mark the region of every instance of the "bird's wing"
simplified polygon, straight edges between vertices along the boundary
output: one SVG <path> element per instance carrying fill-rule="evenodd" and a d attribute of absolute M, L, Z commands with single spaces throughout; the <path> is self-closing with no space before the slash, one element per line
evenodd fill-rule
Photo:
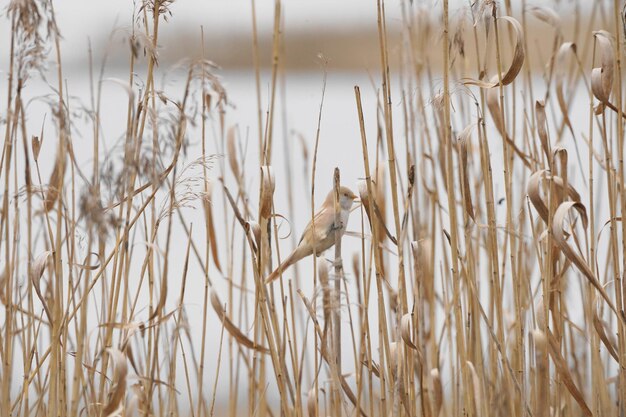
<path fill-rule="evenodd" d="M 320 242 L 326 239 L 331 232 L 333 231 L 334 227 L 334 222 L 329 222 L 328 226 L 322 226 L 326 222 L 322 220 L 329 215 L 327 208 L 322 208 L 315 214 L 314 218 L 316 239 L 314 241 Z M 305 228 L 300 238 L 299 245 L 310 232 L 313 222 L 309 222 Z M 334 217 L 334 210 L 332 210 L 333 213 L 331 213 Z"/>

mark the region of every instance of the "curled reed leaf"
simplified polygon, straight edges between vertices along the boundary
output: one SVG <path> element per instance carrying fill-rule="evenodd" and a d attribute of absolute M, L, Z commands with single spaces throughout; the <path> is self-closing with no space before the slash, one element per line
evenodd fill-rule
<path fill-rule="evenodd" d="M 128 369 L 125 355 L 117 349 L 109 348 L 105 350 L 111 357 L 114 371 L 113 372 L 112 384 L 107 396 L 107 402 L 103 410 L 103 415 L 106 417 L 111 417 L 118 414 L 123 407 L 123 402 L 126 392 L 126 380 Z"/>
<path fill-rule="evenodd" d="M 591 79 L 592 91 L 595 97 L 601 102 L 596 111 L 597 114 L 601 113 L 606 105 L 611 107 L 609 100 L 613 84 L 614 74 L 615 59 L 612 41 L 612 36 L 607 32 L 603 30 L 594 32 L 594 36 L 597 43 L 598 55 L 599 53 L 601 67 L 597 67 L 592 69 Z"/>
<path fill-rule="evenodd" d="M 532 174 L 529 179 L 527 189 L 528 197 L 540 216 L 546 224 L 548 224 L 549 212 L 547 207 L 541 194 L 541 182 L 543 179 L 547 179 L 551 180 L 554 186 L 564 191 L 565 186 L 564 181 L 560 176 L 550 175 L 550 170 L 539 170 Z M 581 201 L 579 193 L 568 183 L 566 193 L 569 198 L 575 202 L 579 202 Z"/>
<path fill-rule="evenodd" d="M 100 268 L 102 263 L 100 257 L 100 255 L 94 252 L 90 252 L 85 258 L 84 262 L 82 264 L 76 263 L 72 265 L 75 266 L 80 269 L 85 270 L 92 270 L 90 271 L 96 270 Z M 88 259 L 91 255 L 95 256 L 98 260 L 98 263 L 97 263 L 93 265 L 88 264 Z"/>
<path fill-rule="evenodd" d="M 227 315 L 220 301 L 216 291 L 212 287 L 210 290 L 210 298 L 212 306 L 224 327 L 235 340 L 241 345 L 262 353 L 269 353 L 269 349 L 257 344 L 240 331 Z"/>
<path fill-rule="evenodd" d="M 402 316 L 400 324 L 401 332 L 401 336 L 406 345 L 410 347 L 411 349 L 418 350 L 418 348 L 413 342 L 411 327 L 412 315 L 411 313 L 407 313 Z"/>
<path fill-rule="evenodd" d="M 261 187 L 260 204 L 260 217 L 266 219 L 270 218 L 271 212 L 273 198 L 273 194 L 275 189 L 275 180 L 273 168 L 270 166 L 261 166 L 261 179 L 262 183 Z"/>
<path fill-rule="evenodd" d="M 581 220 L 583 229 L 587 229 L 588 221 L 585 206 L 579 202 L 563 202 L 557 209 L 554 215 L 552 225 L 552 231 L 555 242 L 564 254 L 585 276 L 588 280 L 598 291 L 618 317 L 622 317 L 618 313 L 610 298 L 602 286 L 595 277 L 593 272 L 581 255 L 575 252 L 570 246 L 567 241 L 567 233 L 563 227 L 563 223 L 571 209 L 575 209 L 579 213 Z"/>
<path fill-rule="evenodd" d="M 502 77 L 501 82 L 502 85 L 507 85 L 514 81 L 521 69 L 523 65 L 525 57 L 525 50 L 523 41 L 524 37 L 522 28 L 519 22 L 515 18 L 508 16 L 503 16 L 496 19 L 498 20 L 502 19 L 510 23 L 513 28 L 513 32 L 515 35 L 515 44 L 513 58 L 510 66 Z M 465 79 L 463 84 L 470 85 L 474 85 L 483 88 L 491 89 L 500 85 L 498 80 L 489 82 L 473 79 Z"/>
<path fill-rule="evenodd" d="M 52 323 L 52 315 L 50 311 L 44 296 L 41 291 L 40 281 L 43 274 L 50 258 L 54 253 L 51 251 L 45 251 L 36 258 L 33 262 L 31 269 L 31 274 L 30 278 L 36 293 L 38 297 L 42 303 L 44 310 L 47 316 L 50 323 Z"/>

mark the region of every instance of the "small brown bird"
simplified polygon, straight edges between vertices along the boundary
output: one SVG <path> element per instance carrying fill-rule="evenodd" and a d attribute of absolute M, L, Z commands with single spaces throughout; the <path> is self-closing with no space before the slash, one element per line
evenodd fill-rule
<path fill-rule="evenodd" d="M 313 230 L 311 222 L 307 225 L 295 250 L 266 278 L 265 283 L 269 283 L 278 278 L 283 271 L 300 260 L 314 253 L 318 256 L 335 244 L 335 230 L 334 189 L 327 196 L 319 210 L 314 215 L 315 234 L 313 234 Z M 340 222 L 340 227 L 339 231 L 342 236 L 346 230 L 348 219 L 353 202 L 357 197 L 348 187 L 341 186 L 339 190 Z"/>

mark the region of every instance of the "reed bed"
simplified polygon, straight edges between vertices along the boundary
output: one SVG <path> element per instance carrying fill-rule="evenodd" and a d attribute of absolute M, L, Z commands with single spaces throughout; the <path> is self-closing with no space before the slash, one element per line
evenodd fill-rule
<path fill-rule="evenodd" d="M 626 282 L 626 256 L 623 87 L 624 9 L 620 1 L 600 1 L 585 9 L 583 1 L 536 6 L 529 1 L 477 1 L 450 9 L 448 0 L 429 2 L 397 0 L 402 19 L 390 21 L 385 9 L 392 1 L 375 0 L 379 68 L 371 70 L 371 85 L 353 85 L 355 102 L 343 116 L 359 122 L 352 140 L 361 174 L 359 184 L 345 184 L 340 165 L 327 185 L 318 182 L 319 143 L 335 140 L 324 124 L 327 61 L 322 63 L 316 131 L 295 137 L 286 128 L 283 1 L 275 0 L 272 49 L 259 48 L 256 11 L 269 4 L 249 3 L 257 113 L 254 126 L 237 126 L 217 65 L 204 52 L 205 36 L 198 27 L 199 57 L 165 69 L 158 59 L 159 29 L 174 17 L 172 0 L 146 0 L 137 3 L 127 39 L 128 78 L 106 78 L 106 51 L 88 50 L 90 82 L 86 103 L 77 109 L 63 72 L 61 35 L 52 0 L 11 0 L 3 14 L 11 29 L 10 48 L 1 54 L 6 68 L 6 105 L 2 107 L 4 138 L 0 170 L 3 186 L 0 222 L 1 416 L 428 416 L 626 416 Z M 312 219 L 324 195 L 334 189 L 336 211 L 340 185 L 347 185 L 360 197 L 345 235 L 336 232 L 335 246 L 323 256 L 305 258 L 269 285 L 263 281 L 297 244 L 298 229 L 285 237 L 285 225 L 298 216 Z M 113 89 L 125 92 L 116 108 L 126 127 L 114 143 L 105 132 L 102 98 Z M 34 78 L 49 83 L 45 114 L 31 111 L 28 88 Z M 302 204 L 293 177 L 302 166 L 306 171 L 309 199 Z M 181 79 L 182 91 L 161 87 L 161 77 L 172 70 Z M 187 302 L 190 291 L 201 295 L 202 306 L 192 309 Z M 530 32 L 540 25 L 551 36 L 537 40 Z M 402 34 L 398 43 L 388 43 L 389 26 Z M 270 54 L 270 70 L 262 73 L 259 61 Z M 362 98 L 365 90 L 375 90 L 375 101 Z M 199 222 L 190 221 L 193 207 L 201 213 Z"/>

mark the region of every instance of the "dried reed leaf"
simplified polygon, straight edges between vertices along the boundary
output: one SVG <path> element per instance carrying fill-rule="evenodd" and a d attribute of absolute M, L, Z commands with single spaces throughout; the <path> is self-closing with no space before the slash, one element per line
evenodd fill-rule
<path fill-rule="evenodd" d="M 432 386 L 433 392 L 434 408 L 434 416 L 437 417 L 441 414 L 443 406 L 443 389 L 439 371 L 436 367 L 430 371 L 430 378 Z"/>
<path fill-rule="evenodd" d="M 531 168 L 531 164 L 528 156 L 522 150 L 518 148 L 514 141 L 509 137 L 506 131 L 500 102 L 498 89 L 488 89 L 486 95 L 487 106 L 496 127 L 501 136 L 512 148 L 515 153 L 528 168 Z M 492 80 L 497 78 L 495 76 Z"/>
<path fill-rule="evenodd" d="M 561 354 L 558 342 L 552 333 L 550 332 L 547 336 L 549 348 L 549 352 L 555 366 L 556 370 L 561 377 L 561 381 L 581 408 L 584 414 L 585 415 L 591 417 L 593 414 L 585 402 L 583 395 L 577 387 L 570 373 L 567 363 Z"/>
<path fill-rule="evenodd" d="M 379 365 L 374 362 L 375 361 L 368 362 L 367 359 L 363 359 L 361 363 L 375 376 L 379 378 L 380 378 L 380 369 Z"/>
<path fill-rule="evenodd" d="M 415 241 L 411 242 L 412 256 L 413 254 L 415 269 L 416 269 L 415 278 L 416 282 L 421 286 L 424 295 L 424 299 L 429 300 L 434 299 L 434 276 L 433 253 L 434 249 L 432 239 L 426 238 L 419 241 Z"/>
<path fill-rule="evenodd" d="M 215 289 L 211 288 L 210 293 L 211 304 L 224 327 L 235 340 L 241 345 L 262 353 L 269 353 L 269 349 L 260 345 L 258 345 L 247 337 L 244 333 L 240 331 L 227 315 L 227 314 L 222 305 Z"/>
<path fill-rule="evenodd" d="M 561 45 L 556 55 L 555 70 L 555 80 L 557 101 L 562 114 L 564 123 L 566 124 L 573 136 L 574 131 L 569 118 L 569 109 L 564 94 L 563 85 L 567 67 L 565 63 L 568 54 L 572 53 L 578 61 L 577 52 L 577 48 L 575 42 L 566 42 Z"/>
<path fill-rule="evenodd" d="M 148 399 L 142 382 L 137 382 L 131 386 L 131 391 L 136 402 L 137 411 L 141 415 L 147 414 L 148 410 Z"/>
<path fill-rule="evenodd" d="M 566 200 L 567 194 L 565 190 L 569 186 L 568 179 L 568 174 L 567 170 L 568 166 L 568 154 L 566 149 L 561 147 L 554 147 L 552 150 L 552 156 L 554 171 L 559 174 L 563 185 L 559 187 L 558 185 L 556 188 L 556 194 L 558 199 L 555 201 L 561 202 Z M 579 195 L 578 198 L 572 200 L 580 201 Z"/>
<path fill-rule="evenodd" d="M 342 374 L 336 374 L 331 376 L 339 381 L 343 391 L 350 401 L 358 410 L 362 416 L 367 417 L 367 413 L 357 404 L 357 398 L 350 387 L 345 378 Z M 309 314 L 310 318 L 314 324 L 315 330 L 319 338 L 322 339 L 323 333 L 320 327 L 314 308 L 312 304 L 299 288 L 297 292 L 304 304 Z M 332 371 L 334 368 L 335 360 L 334 355 L 331 354 L 324 343 L 320 343 L 319 350 L 322 357 L 329 365 Z"/>
<path fill-rule="evenodd" d="M 377 228 L 377 235 L 382 243 L 385 239 L 386 236 L 392 237 L 386 226 L 386 171 L 384 167 L 387 165 L 384 161 L 379 160 L 375 175 L 376 175 L 376 179 L 373 183 L 374 203 L 374 207 L 380 222 L 375 223 Z"/>
<path fill-rule="evenodd" d="M 206 190 L 205 195 L 202 201 L 205 214 L 207 232 L 209 244 L 211 252 L 211 256 L 216 267 L 221 274 L 222 272 L 221 264 L 219 258 L 218 247 L 219 243 L 216 237 L 214 217 L 212 210 L 212 195 L 213 187 L 211 182 L 207 181 L 205 188 Z"/>
<path fill-rule="evenodd" d="M 549 414 L 549 368 L 548 357 L 549 359 L 547 336 L 540 330 L 536 329 L 532 331 L 533 338 L 535 345 L 535 357 L 537 377 L 537 381 L 536 385 L 537 389 L 536 413 L 538 417 L 543 417 Z M 543 312 L 543 305 L 541 309 Z"/>
<path fill-rule="evenodd" d="M 402 354 L 401 353 L 402 349 L 397 342 L 389 342 L 389 354 L 390 358 L 389 363 L 393 377 L 397 379 L 397 374 L 398 366 L 401 366 L 401 358 Z"/>
<path fill-rule="evenodd" d="M 474 415 L 478 416 L 483 415 L 482 408 L 483 408 L 482 401 L 482 385 L 478 375 L 472 362 L 466 360 L 466 364 L 470 372 L 472 379 L 472 387 L 474 403 L 475 411 Z"/>
<path fill-rule="evenodd" d="M 547 225 L 549 222 L 549 213 L 548 208 L 541 194 L 541 181 L 544 179 L 550 179 L 556 188 L 563 190 L 565 186 L 563 179 L 558 176 L 550 175 L 550 170 L 539 170 L 532 174 L 529 179 L 527 189 L 528 197 L 540 216 Z M 577 202 L 581 201 L 580 195 L 569 183 L 567 186 L 567 195 L 572 201 Z"/>
<path fill-rule="evenodd" d="M 126 392 L 126 379 L 128 370 L 125 355 L 117 349 L 109 348 L 105 350 L 111 357 L 114 371 L 113 372 L 112 384 L 107 396 L 107 401 L 102 413 L 106 417 L 111 417 L 118 414 L 121 409 L 123 409 L 123 402 Z"/>
<path fill-rule="evenodd" d="M 585 207 L 581 202 L 563 202 L 557 209 L 553 217 L 552 230 L 553 236 L 556 243 L 567 258 L 579 269 L 602 296 L 613 311 L 621 318 L 608 295 L 602 286 L 595 277 L 593 272 L 581 255 L 575 252 L 573 248 L 567 242 L 566 232 L 563 227 L 563 223 L 571 209 L 575 209 L 579 213 L 581 220 L 583 229 L 587 230 L 588 220 Z"/>
<path fill-rule="evenodd" d="M 465 128 L 461 133 L 458 138 L 461 167 L 461 177 L 463 189 L 463 196 L 465 203 L 465 210 L 470 218 L 475 221 L 475 217 L 470 188 L 468 166 L 468 159 L 467 144 L 471 137 L 471 133 L 475 125 L 473 122 Z"/>
<path fill-rule="evenodd" d="M 261 228 L 259 224 L 257 222 L 253 221 L 247 221 L 245 224 L 244 229 L 245 227 L 246 232 L 251 233 L 254 239 L 255 247 L 253 248 L 255 252 L 257 252 L 261 242 Z"/>
<path fill-rule="evenodd" d="M 61 157 L 62 156 L 57 155 L 53 169 L 48 184 L 48 188 L 44 200 L 44 211 L 48 212 L 53 209 L 59 197 L 60 193 L 59 187 L 61 184 L 65 169 L 65 164 Z"/>
<path fill-rule="evenodd" d="M 543 100 L 537 100 L 535 103 L 535 112 L 537 124 L 537 133 L 540 139 L 541 145 L 545 155 L 548 160 L 550 160 L 550 148 L 548 135 L 547 130 L 547 119 L 545 111 L 545 104 Z"/>
<path fill-rule="evenodd" d="M 545 329 L 547 324 L 544 307 L 543 298 L 539 298 L 535 307 L 535 311 L 537 324 L 539 329 Z"/>
<path fill-rule="evenodd" d="M 0 303 L 1 303 L 6 306 L 8 302 L 5 291 L 6 281 L 6 269 L 3 269 L 0 273 Z"/>
<path fill-rule="evenodd" d="M 366 181 L 362 180 L 358 182 L 359 198 L 365 210 L 371 227 L 376 227 L 377 238 L 381 243 L 386 236 L 395 244 L 397 245 L 397 239 L 393 236 L 384 223 L 384 215 L 379 208 L 375 198 L 371 200 L 368 192 Z M 376 221 L 372 218 L 370 218 L 370 212 L 374 215 L 378 221 Z M 373 188 L 374 193 L 376 193 L 374 186 Z"/>
<path fill-rule="evenodd" d="M 33 156 L 34 160 L 37 161 L 39 156 L 40 151 L 42 142 L 39 138 L 38 136 L 33 135 L 32 137 L 31 144 Z"/>
<path fill-rule="evenodd" d="M 241 174 L 241 172 L 237 158 L 236 145 L 236 126 L 231 126 L 227 132 L 227 149 L 229 164 L 232 172 L 235 178 L 239 181 Z"/>
<path fill-rule="evenodd" d="M 522 68 L 525 57 L 525 50 L 523 41 L 524 37 L 522 28 L 519 22 L 515 18 L 508 16 L 502 16 L 497 18 L 497 20 L 503 19 L 512 25 L 515 38 L 515 44 L 513 58 L 510 66 L 502 77 L 501 82 L 502 85 L 507 85 L 513 82 Z M 470 85 L 474 85 L 483 88 L 491 89 L 500 85 L 499 80 L 487 82 L 475 79 L 465 79 L 463 84 Z"/>
<path fill-rule="evenodd" d="M 261 166 L 261 179 L 262 183 L 261 188 L 260 203 L 260 207 L 259 212 L 261 218 L 267 219 L 270 218 L 273 199 L 273 195 L 275 188 L 275 179 L 273 169 L 271 166 Z"/>
<path fill-rule="evenodd" d="M 94 252 L 90 252 L 85 258 L 84 262 L 82 264 L 76 263 L 72 265 L 75 266 L 83 270 L 92 270 L 90 271 L 96 270 L 100 268 L 102 263 L 101 262 L 100 255 Z M 91 265 L 87 263 L 88 258 L 90 255 L 94 255 L 98 260 L 99 261 L 95 265 Z"/>
<path fill-rule="evenodd" d="M 601 67 L 592 68 L 591 81 L 593 94 L 601 103 L 596 110 L 596 114 L 602 113 L 604 106 L 612 106 L 609 101 L 613 84 L 614 75 L 615 59 L 612 38 L 611 34 L 603 30 L 594 32 L 594 35 L 600 60 Z"/>
<path fill-rule="evenodd" d="M 149 322 L 160 315 L 165 305 L 167 297 L 168 285 L 167 281 L 168 281 L 165 275 L 161 280 L 161 284 L 158 304 L 155 309 L 149 317 L 147 321 Z"/>
<path fill-rule="evenodd" d="M 365 210 L 371 225 L 371 219 L 369 219 L 370 207 L 370 201 L 367 186 L 367 182 L 364 180 L 359 180 L 357 184 L 357 186 L 359 194 L 359 198 L 361 203 L 365 209 Z"/>
<path fill-rule="evenodd" d="M 413 313 L 407 313 L 402 316 L 400 324 L 401 336 L 406 345 L 415 350 L 418 350 L 418 347 L 414 344 L 412 340 L 413 340 L 411 328 L 412 319 Z"/>
<path fill-rule="evenodd" d="M 110 78 L 105 78 L 101 80 L 104 82 L 111 82 L 118 85 L 124 89 L 124 90 L 127 94 L 130 102 L 134 101 L 134 92 L 132 87 L 128 82 L 118 78 L 112 77 L 108 77 Z"/>
<path fill-rule="evenodd" d="M 31 274 L 30 278 L 36 293 L 38 297 L 42 303 L 44 310 L 47 316 L 50 323 L 52 323 L 52 315 L 47 304 L 46 300 L 41 291 L 40 281 L 47 266 L 50 258 L 54 253 L 51 251 L 45 251 L 36 258 L 33 262 L 31 269 Z"/>
<path fill-rule="evenodd" d="M 538 19 L 559 30 L 561 26 L 561 20 L 558 14 L 552 8 L 545 6 L 533 6 L 529 8 L 529 12 Z"/>
<path fill-rule="evenodd" d="M 608 334 L 606 330 L 610 328 L 608 324 L 598 316 L 597 311 L 594 310 L 593 315 L 593 325 L 601 340 L 607 349 L 610 355 L 619 363 L 619 359 L 617 351 L 617 344 L 614 338 L 610 338 Z"/>
<path fill-rule="evenodd" d="M 354 277 L 356 277 L 355 284 L 358 286 L 356 287 L 360 286 L 360 282 L 359 277 L 361 276 L 360 267 L 360 259 L 359 254 L 355 252 L 352 257 L 352 268 Z"/>
<path fill-rule="evenodd" d="M 309 417 L 316 417 L 317 415 L 316 411 L 318 402 L 317 394 L 316 389 L 312 388 L 308 391 L 307 400 L 307 408 Z"/>

